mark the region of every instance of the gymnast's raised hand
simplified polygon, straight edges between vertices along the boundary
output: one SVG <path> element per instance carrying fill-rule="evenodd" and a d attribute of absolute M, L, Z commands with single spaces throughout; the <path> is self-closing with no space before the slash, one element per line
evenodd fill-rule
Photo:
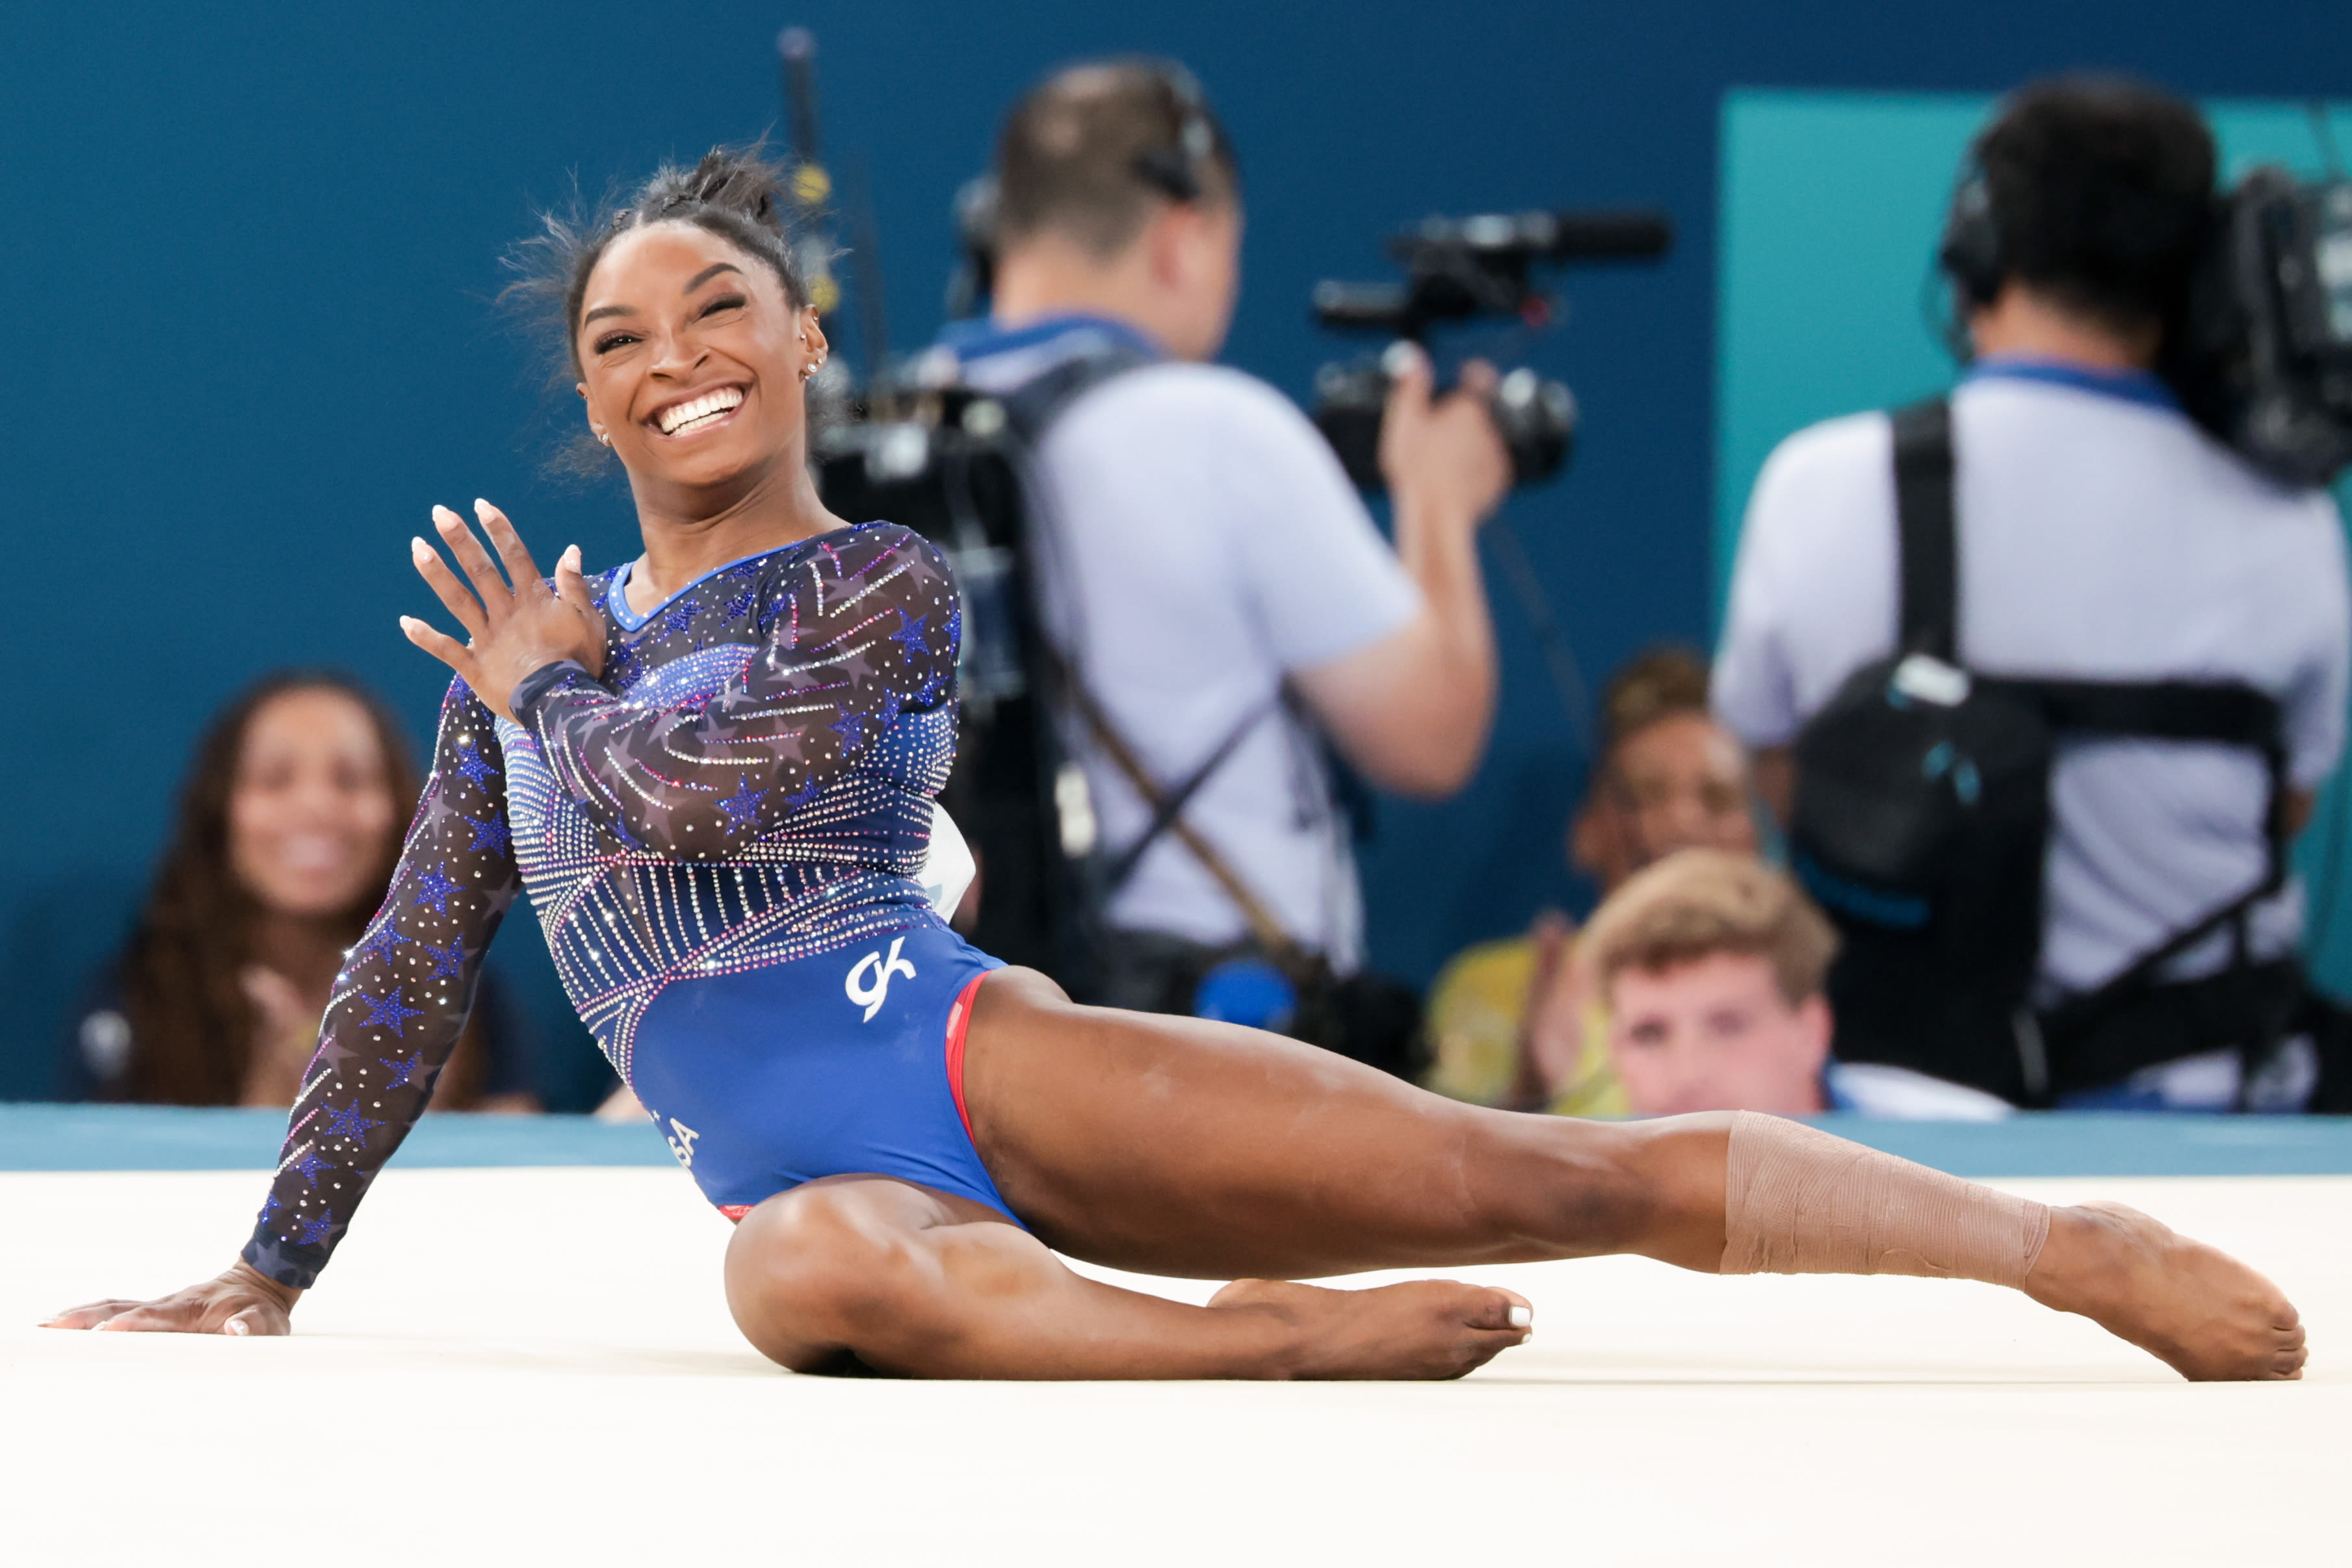
<path fill-rule="evenodd" d="M 506 570 L 507 578 L 458 514 L 443 505 L 433 508 L 434 525 L 465 574 L 462 581 L 420 536 L 410 542 L 415 567 L 469 637 L 465 644 L 414 617 L 401 616 L 400 626 L 413 643 L 449 666 L 498 716 L 511 720 L 510 695 L 524 676 L 567 658 L 594 676 L 602 672 L 606 646 L 602 619 L 582 573 L 578 546 L 568 547 L 558 561 L 555 586 L 550 588 L 506 514 L 485 500 L 476 500 L 475 511 Z"/>

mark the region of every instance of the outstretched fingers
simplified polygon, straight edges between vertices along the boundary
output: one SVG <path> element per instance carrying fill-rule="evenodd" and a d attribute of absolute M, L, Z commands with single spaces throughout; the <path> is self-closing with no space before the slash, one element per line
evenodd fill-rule
<path fill-rule="evenodd" d="M 102 1331 L 167 1332 L 194 1332 L 204 1331 L 205 1303 L 168 1298 L 162 1301 L 133 1305 L 96 1326 Z"/>
<path fill-rule="evenodd" d="M 495 631 L 511 609 L 515 595 L 478 538 L 459 515 L 448 508 L 436 505 L 432 514 L 438 533 L 481 602 L 488 627 Z"/>
<path fill-rule="evenodd" d="M 37 1326 L 65 1330 L 87 1330 L 96 1328 L 111 1319 L 139 1308 L 143 1303 L 120 1299 L 85 1304 L 58 1312 Z"/>
<path fill-rule="evenodd" d="M 217 1290 L 195 1289 L 150 1302 L 115 1301 L 63 1314 L 47 1327 L 88 1327 L 101 1331 L 225 1334 L 236 1337 L 274 1336 L 290 1333 L 290 1317 L 283 1307 L 272 1301 L 254 1301 L 239 1293 L 225 1294 Z M 106 1315 L 90 1322 L 68 1321 L 103 1308 Z"/>
<path fill-rule="evenodd" d="M 502 510 L 478 497 L 474 503 L 478 518 L 495 548 L 518 595 L 527 593 L 543 584 L 542 575 L 516 530 Z"/>
<path fill-rule="evenodd" d="M 595 607 L 592 593 L 585 581 L 579 547 L 575 544 L 567 547 L 556 563 L 555 582 L 558 595 L 575 609 L 593 619 L 595 616 Z"/>
<path fill-rule="evenodd" d="M 89 1329 L 107 1331 L 205 1332 L 212 1327 L 205 1321 L 213 1304 L 201 1295 L 185 1292 L 153 1301 L 110 1300 L 75 1309 L 59 1315 L 43 1326 L 65 1329 Z"/>
<path fill-rule="evenodd" d="M 419 536 L 412 539 L 412 559 L 416 570 L 444 605 L 464 628 L 470 638 L 479 638 L 486 634 L 487 625 L 481 603 L 450 569 L 439 554 Z"/>
<path fill-rule="evenodd" d="M 290 1332 L 290 1309 L 302 1292 L 260 1274 L 240 1259 L 216 1278 L 155 1300 L 144 1302 L 116 1299 L 91 1303 L 59 1312 L 41 1326 L 119 1331 L 282 1335 Z"/>
<path fill-rule="evenodd" d="M 446 665 L 472 689 L 479 686 L 476 678 L 478 662 L 467 647 L 419 619 L 404 616 L 398 618 L 401 629 L 413 644 Z"/>

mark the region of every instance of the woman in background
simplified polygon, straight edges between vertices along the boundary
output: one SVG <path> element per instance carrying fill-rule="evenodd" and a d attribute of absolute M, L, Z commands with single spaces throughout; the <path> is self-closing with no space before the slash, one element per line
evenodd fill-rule
<path fill-rule="evenodd" d="M 1601 698 L 1598 752 L 1589 788 L 1569 827 L 1570 867 L 1593 882 L 1603 904 L 1636 873 L 1680 850 L 1696 847 L 1753 857 L 1759 847 L 1748 762 L 1739 742 L 1714 719 L 1708 706 L 1709 667 L 1696 650 L 1667 645 L 1651 648 L 1612 673 Z M 1607 1012 L 1579 954 L 1578 932 L 1564 914 L 1545 909 L 1523 936 L 1476 944 L 1451 959 L 1432 989 L 1427 1023 L 1436 1058 L 1424 1085 L 1458 1100 L 1571 1116 L 1621 1116 L 1632 1109 L 1611 1062 Z"/>
<path fill-rule="evenodd" d="M 339 676 L 287 671 L 263 678 L 217 716 L 202 740 L 180 796 L 174 834 L 130 942 L 104 975 L 75 1030 L 64 1076 L 79 1097 L 164 1104 L 288 1107 L 296 1097 L 337 972 L 382 899 L 401 849 L 401 826 L 421 787 L 416 769 L 394 720 L 369 692 Z M 434 1108 L 533 1111 L 539 1105 L 481 1008 L 436 1087 Z"/>

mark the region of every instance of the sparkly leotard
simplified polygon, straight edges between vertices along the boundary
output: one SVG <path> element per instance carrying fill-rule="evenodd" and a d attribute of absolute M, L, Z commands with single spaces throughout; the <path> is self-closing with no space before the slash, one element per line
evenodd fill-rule
<path fill-rule="evenodd" d="M 423 1109 L 461 1027 L 489 940 L 520 890 L 530 893 L 571 1002 L 712 1200 L 733 1213 L 799 1181 L 847 1169 L 908 1177 L 1004 1208 L 971 1144 L 953 1056 L 976 978 L 996 965 L 948 932 L 915 882 L 954 746 L 960 601 L 943 559 L 918 535 L 887 523 L 833 531 L 717 570 L 641 617 L 627 608 L 625 566 L 593 584 L 608 633 L 603 679 L 567 661 L 532 673 L 512 694 L 518 723 L 498 719 L 459 681 L 443 705 L 434 765 L 385 900 L 340 973 L 247 1261 L 283 1283 L 308 1288 L 345 1231 L 359 1200 Z"/>

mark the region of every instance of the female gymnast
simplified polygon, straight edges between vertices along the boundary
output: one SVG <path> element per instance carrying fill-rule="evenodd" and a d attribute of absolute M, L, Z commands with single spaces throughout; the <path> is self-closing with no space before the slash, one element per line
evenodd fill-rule
<path fill-rule="evenodd" d="M 625 468 L 644 531 L 644 555 L 590 582 L 568 549 L 550 585 L 501 512 L 475 503 L 488 551 L 455 512 L 434 512 L 455 570 L 420 539 L 415 563 L 467 640 L 404 619 L 408 637 L 455 669 L 424 795 L 389 895 L 341 973 L 273 1184 L 242 1257 L 218 1278 L 154 1302 L 103 1301 L 60 1315 L 58 1327 L 279 1334 L 428 1096 L 501 916 L 528 890 L 575 1006 L 711 1202 L 739 1221 L 724 1267 L 730 1309 L 756 1348 L 793 1370 L 989 1378 L 1447 1377 L 1526 1339 L 1531 1309 L 1509 1290 L 1436 1280 L 1344 1291 L 1286 1282 L 1304 1276 L 1633 1252 L 1702 1271 L 1899 1272 L 1989 1279 L 2094 1320 L 2194 1378 L 2293 1378 L 2305 1353 L 2294 1307 L 2247 1267 L 2119 1206 L 2044 1209 L 1770 1117 L 1712 1115 L 1608 1125 L 1459 1105 L 1317 1048 L 1234 1026 L 1076 1006 L 1044 975 L 1001 966 L 951 933 L 916 884 L 955 736 L 959 599 L 940 555 L 906 529 L 829 516 L 807 471 L 803 384 L 827 353 L 782 226 L 777 172 L 746 153 L 661 172 L 608 222 L 550 227 L 540 246 L 591 432 Z M 1068 1270 L 1053 1251 L 1132 1271 L 1237 1280 L 1200 1307 L 1120 1289 Z M 1390 425 L 1406 441 L 1447 413 L 1418 377 Z"/>

